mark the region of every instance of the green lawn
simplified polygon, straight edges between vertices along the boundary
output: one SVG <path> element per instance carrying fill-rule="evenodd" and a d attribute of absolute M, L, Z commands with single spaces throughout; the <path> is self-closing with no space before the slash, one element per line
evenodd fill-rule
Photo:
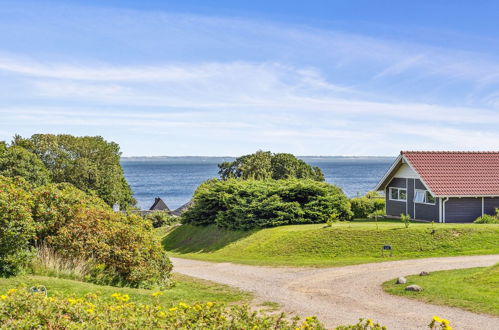
<path fill-rule="evenodd" d="M 0 278 L 0 295 L 9 289 L 22 286 L 27 287 L 38 285 L 44 285 L 48 290 L 49 296 L 73 297 L 82 297 L 86 294 L 100 292 L 100 296 L 107 297 L 112 300 L 111 294 L 115 293 L 128 294 L 133 302 L 151 303 L 157 299 L 163 304 L 168 305 L 183 302 L 190 304 L 197 302 L 207 302 L 207 301 L 228 303 L 247 302 L 251 299 L 251 294 L 226 286 L 177 274 L 175 274 L 174 279 L 177 284 L 171 289 L 166 290 L 163 295 L 154 298 L 150 295 L 157 290 L 138 289 L 128 288 L 121 288 L 109 286 L 104 286 L 83 282 L 50 277 L 30 275 L 31 276 L 21 276 L 9 278 Z"/>
<path fill-rule="evenodd" d="M 259 265 L 319 266 L 337 266 L 391 260 L 430 257 L 465 255 L 494 254 L 499 253 L 499 225 L 457 224 L 441 224 L 413 223 L 406 229 L 400 221 L 386 221 L 379 221 L 379 231 L 373 221 L 337 222 L 331 228 L 321 224 L 285 226 L 251 231 L 233 231 L 220 229 L 215 226 L 198 227 L 189 225 L 179 226 L 166 233 L 163 239 L 163 245 L 170 255 L 187 258 L 221 262 L 232 262 Z M 381 257 L 381 249 L 382 245 L 393 245 L 393 258 Z"/>
<path fill-rule="evenodd" d="M 389 293 L 419 300 L 430 303 L 453 306 L 475 312 L 481 312 L 499 316 L 499 264 L 486 268 L 475 268 L 436 272 L 432 273 L 428 276 L 407 276 L 408 284 L 404 285 L 396 285 L 394 280 L 387 282 L 383 284 L 384 289 Z M 422 286 L 424 290 L 421 292 L 408 292 L 403 289 L 410 284 L 416 284 Z"/>

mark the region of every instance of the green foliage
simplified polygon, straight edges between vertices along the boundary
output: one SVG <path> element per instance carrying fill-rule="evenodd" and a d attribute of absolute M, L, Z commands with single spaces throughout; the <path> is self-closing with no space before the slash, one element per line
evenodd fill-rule
<path fill-rule="evenodd" d="M 364 219 L 368 217 L 372 213 L 378 210 L 385 211 L 385 199 L 380 197 L 376 192 L 369 192 L 363 197 L 357 197 L 350 200 L 351 204 L 351 208 L 353 213 L 353 218 L 360 219 Z"/>
<path fill-rule="evenodd" d="M 182 222 L 197 225 L 217 224 L 219 227 L 248 230 L 253 228 L 272 227 L 284 225 L 303 223 L 324 223 L 334 215 L 342 219 L 347 219 L 351 218 L 350 204 L 347 198 L 340 188 L 324 183 L 311 180 L 243 180 L 230 179 L 225 181 L 215 180 L 208 180 L 200 186 L 195 193 L 192 206 L 182 215 Z"/>
<path fill-rule="evenodd" d="M 22 177 L 29 182 L 35 185 L 40 185 L 47 184 L 50 180 L 50 174 L 46 167 L 38 156 L 21 147 L 16 146 L 8 147 L 3 143 L 0 146 L 0 175 L 8 177 L 13 177 L 18 176 Z"/>
<path fill-rule="evenodd" d="M 169 274 L 172 267 L 152 229 L 151 222 L 139 216 L 116 213 L 100 198 L 86 194 L 68 183 L 47 185 L 33 188 L 20 178 L 14 179 L 0 177 L 0 251 L 1 267 L 3 273 L 16 273 L 22 262 L 27 262 L 26 253 L 30 247 L 47 245 L 60 257 L 70 261 L 80 261 L 93 266 L 86 279 L 94 282 L 143 287 L 154 285 L 168 286 L 169 282 Z"/>
<path fill-rule="evenodd" d="M 474 223 L 485 224 L 499 224 L 499 208 L 496 208 L 495 211 L 496 211 L 496 215 L 491 215 L 485 214 L 482 216 L 477 218 L 474 222 Z"/>
<path fill-rule="evenodd" d="M 410 214 L 405 215 L 407 214 L 402 213 L 400 216 L 400 220 L 404 223 L 406 229 L 407 228 L 408 228 L 410 224 L 410 220 L 411 220 Z"/>
<path fill-rule="evenodd" d="M 168 212 L 164 211 L 154 211 L 149 213 L 144 217 L 148 220 L 151 221 L 152 225 L 154 228 L 158 228 L 164 226 L 172 225 L 179 222 L 179 217 L 173 216 Z"/>
<path fill-rule="evenodd" d="M 56 235 L 60 229 L 75 221 L 76 214 L 85 209 L 109 209 L 108 205 L 98 197 L 89 195 L 82 191 L 67 183 L 61 183 L 59 184 L 50 184 L 33 189 L 32 194 L 33 204 L 33 218 L 37 224 L 37 244 L 43 242 L 47 236 Z"/>
<path fill-rule="evenodd" d="M 114 293 L 108 298 L 95 293 L 90 293 L 83 297 L 62 298 L 30 293 L 24 288 L 10 290 L 0 296 L 0 323 L 7 329 L 57 328 L 62 329 L 102 329 L 106 328 L 119 329 L 267 329 L 276 329 L 289 330 L 299 328 L 307 330 L 324 328 L 315 317 L 308 317 L 302 321 L 298 318 L 288 321 L 284 314 L 276 315 L 265 315 L 252 311 L 246 306 L 233 306 L 227 307 L 222 304 L 207 302 L 190 305 L 182 302 L 177 305 L 163 306 L 159 303 L 159 299 L 151 304 L 137 303 L 131 300 L 129 294 Z M 158 298 L 162 292 L 152 293 Z"/>
<path fill-rule="evenodd" d="M 79 209 L 73 218 L 71 222 L 61 227 L 55 235 L 47 237 L 47 244 L 52 247 L 62 256 L 68 258 L 82 258 L 93 261 L 96 265 L 93 271 L 87 279 L 92 282 L 137 287 L 150 287 L 154 285 L 159 285 L 165 287 L 169 285 L 169 276 L 172 266 L 158 240 L 152 233 L 152 228 L 150 222 L 137 215 L 127 215 L 99 208 Z"/>
<path fill-rule="evenodd" d="M 0 275 L 5 276 L 18 274 L 29 262 L 30 253 L 29 242 L 35 237 L 35 226 L 31 214 L 32 201 L 28 192 L 21 187 L 27 186 L 25 181 L 19 178 L 7 178 L 0 175 Z"/>
<path fill-rule="evenodd" d="M 118 203 L 123 209 L 135 203 L 131 190 L 124 177 L 120 162 L 120 153 L 118 144 L 106 141 L 101 137 L 76 137 L 69 135 L 36 134 L 29 138 L 23 138 L 15 135 L 13 142 L 14 146 L 22 147 L 38 156 L 49 171 L 52 182 L 58 183 L 67 182 L 88 193 L 94 193 L 111 206 Z"/>
<path fill-rule="evenodd" d="M 260 180 L 273 179 L 277 180 L 286 179 L 310 179 L 318 181 L 324 181 L 324 176 L 320 168 L 311 166 L 291 154 L 281 153 L 275 153 L 261 151 L 257 151 L 256 153 L 239 157 L 234 162 L 226 162 L 219 164 L 219 173 L 223 181 L 231 178 Z"/>

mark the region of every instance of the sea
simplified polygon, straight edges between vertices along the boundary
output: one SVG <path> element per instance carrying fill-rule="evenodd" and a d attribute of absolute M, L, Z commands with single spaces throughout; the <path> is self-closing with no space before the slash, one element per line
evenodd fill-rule
<path fill-rule="evenodd" d="M 128 157 L 121 160 L 125 176 L 132 189 L 139 208 L 147 209 L 153 204 L 155 197 L 161 197 L 172 211 L 188 202 L 199 185 L 206 180 L 218 177 L 218 164 L 224 161 L 231 161 L 235 158 L 227 157 Z M 305 156 L 300 158 L 311 165 L 320 167 L 324 173 L 326 182 L 339 186 L 350 197 L 363 195 L 368 191 L 372 190 L 389 168 L 395 159 L 391 157 L 347 157 L 339 156 L 323 157 Z"/>

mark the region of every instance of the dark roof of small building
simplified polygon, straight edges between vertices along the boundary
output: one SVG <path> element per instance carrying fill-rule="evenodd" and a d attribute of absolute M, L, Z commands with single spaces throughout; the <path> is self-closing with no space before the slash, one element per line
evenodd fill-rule
<path fill-rule="evenodd" d="M 402 151 L 396 162 L 400 163 L 404 161 L 419 175 L 424 185 L 436 196 L 453 196 L 460 197 L 468 196 L 472 197 L 477 196 L 499 196 L 499 152 L 467 152 L 445 151 Z M 378 186 L 379 187 L 385 184 L 388 178 L 388 174 L 397 170 L 399 166 L 395 164 L 383 179 Z"/>
<path fill-rule="evenodd" d="M 149 210 L 153 210 L 170 211 L 168 207 L 164 201 L 159 197 L 156 197 L 154 202 L 152 206 L 151 206 Z"/>
<path fill-rule="evenodd" d="M 171 212 L 173 216 L 174 215 L 179 216 L 184 212 L 192 205 L 193 201 L 191 199 L 190 201 L 186 203 L 178 208 Z"/>

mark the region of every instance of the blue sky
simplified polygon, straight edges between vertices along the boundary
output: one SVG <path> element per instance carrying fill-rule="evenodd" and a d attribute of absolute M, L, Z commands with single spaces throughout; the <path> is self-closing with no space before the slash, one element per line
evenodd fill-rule
<path fill-rule="evenodd" d="M 240 155 L 260 149 L 304 155 L 395 155 L 401 150 L 499 150 L 499 6 L 498 2 L 446 1 L 104 1 L 0 1 L 0 140 L 9 140 L 16 133 L 26 136 L 36 133 L 68 133 L 78 135 L 100 135 L 121 145 L 124 155 Z"/>

